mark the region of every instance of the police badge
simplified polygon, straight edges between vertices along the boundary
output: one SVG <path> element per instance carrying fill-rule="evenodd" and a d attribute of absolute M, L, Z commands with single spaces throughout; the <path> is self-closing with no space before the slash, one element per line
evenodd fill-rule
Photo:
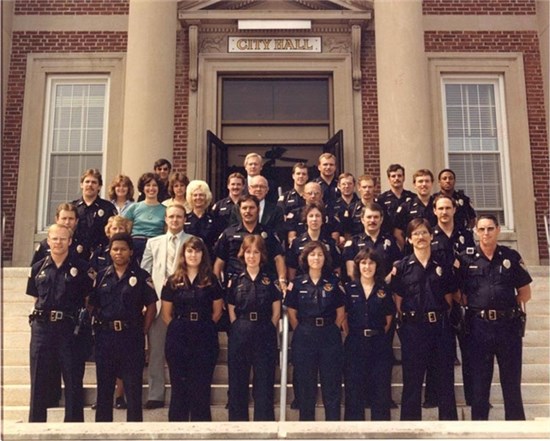
<path fill-rule="evenodd" d="M 378 298 L 384 298 L 386 297 L 386 293 L 381 289 L 379 290 L 378 290 L 376 294 Z"/>
<path fill-rule="evenodd" d="M 268 277 L 263 277 L 261 281 L 263 285 L 269 285 L 271 281 L 270 280 Z"/>
<path fill-rule="evenodd" d="M 323 290 L 325 291 L 329 291 L 329 292 L 333 290 L 333 285 L 329 283 L 325 283 L 324 287 L 323 285 Z"/>
<path fill-rule="evenodd" d="M 104 215 L 105 214 L 103 209 L 99 209 L 97 213 L 99 217 L 103 217 Z"/>
<path fill-rule="evenodd" d="M 437 266 L 436 269 L 436 274 L 441 277 L 443 273 L 443 271 L 441 267 L 439 266 Z"/>
<path fill-rule="evenodd" d="M 72 267 L 70 270 L 70 274 L 72 277 L 76 277 L 78 274 L 78 269 L 76 267 Z"/>
<path fill-rule="evenodd" d="M 511 267 L 511 263 L 509 259 L 504 259 L 502 264 L 504 268 L 509 269 Z"/>
<path fill-rule="evenodd" d="M 131 276 L 129 279 L 129 284 L 132 288 L 133 287 L 137 284 L 137 278 L 135 276 Z"/>

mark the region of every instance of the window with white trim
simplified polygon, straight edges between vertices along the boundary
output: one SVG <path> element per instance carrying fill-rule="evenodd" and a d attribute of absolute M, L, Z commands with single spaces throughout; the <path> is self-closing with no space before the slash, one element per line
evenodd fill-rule
<path fill-rule="evenodd" d="M 508 159 L 503 81 L 502 76 L 475 77 L 457 76 L 448 75 L 442 78 L 443 115 L 445 131 L 445 143 L 447 166 L 456 173 L 456 189 L 462 189 L 471 199 L 477 214 L 494 214 L 502 225 L 509 229 L 513 229 L 513 221 L 509 187 L 510 183 Z"/>
<path fill-rule="evenodd" d="M 105 155 L 107 134 L 107 115 L 109 91 L 109 78 L 103 75 L 67 76 L 53 75 L 48 77 L 41 172 L 40 203 L 38 214 L 38 231 L 43 231 L 54 221 L 56 209 L 59 204 L 77 199 L 80 195 L 80 176 L 85 169 L 96 168 L 103 172 L 103 163 Z"/>

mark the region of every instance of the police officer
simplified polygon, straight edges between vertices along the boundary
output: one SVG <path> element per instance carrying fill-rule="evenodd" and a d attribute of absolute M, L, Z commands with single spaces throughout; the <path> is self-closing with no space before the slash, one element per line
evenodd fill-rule
<path fill-rule="evenodd" d="M 292 342 L 292 358 L 299 399 L 300 421 L 314 421 L 318 373 L 320 373 L 321 387 L 326 421 L 340 421 L 340 404 L 343 358 L 343 349 L 340 328 L 345 318 L 344 303 L 344 291 L 339 278 L 330 272 L 330 256 L 322 242 L 312 241 L 305 246 L 300 257 L 300 261 L 304 274 L 296 277 L 292 284 L 292 288 L 285 298 L 290 323 L 294 330 Z"/>
<path fill-rule="evenodd" d="M 79 220 L 75 234 L 75 240 L 83 246 L 82 256 L 87 260 L 93 252 L 99 245 L 108 243 L 105 233 L 105 227 L 109 218 L 118 214 L 116 207 L 110 202 L 99 197 L 99 193 L 103 184 L 101 173 L 96 169 L 88 169 L 81 175 L 80 184 L 82 192 L 82 197 L 72 202 L 77 209 Z"/>
<path fill-rule="evenodd" d="M 466 318 L 466 326 L 472 373 L 472 420 L 488 420 L 490 406 L 489 402 L 495 355 L 499 367 L 500 379 L 504 400 L 505 420 L 525 420 L 525 416 L 521 393 L 522 339 L 525 323 L 525 315 L 522 307 L 531 297 L 530 284 L 532 280 L 518 252 L 498 244 L 500 226 L 495 216 L 488 214 L 479 215 L 476 226 L 476 232 L 479 238 L 479 245 L 474 249 L 468 249 L 460 255 L 460 267 L 459 272 L 463 302 L 467 305 Z"/>
<path fill-rule="evenodd" d="M 229 226 L 229 221 L 233 208 L 237 203 L 243 192 L 245 180 L 245 177 L 241 174 L 237 172 L 228 175 L 227 182 L 228 196 L 218 201 L 211 207 L 210 212 L 215 225 L 216 239 L 223 231 L 223 230 Z"/>
<path fill-rule="evenodd" d="M 365 248 L 358 253 L 354 260 L 355 272 L 353 280 L 345 285 L 346 295 L 346 319 L 344 326 L 346 337 L 344 348 L 345 359 L 344 366 L 345 394 L 345 420 L 365 420 L 365 400 L 367 396 L 367 386 L 372 389 L 369 394 L 371 405 L 371 420 L 390 420 L 391 392 L 391 380 L 393 357 L 390 329 L 395 309 L 391 295 L 384 282 L 383 260 L 377 252 L 369 248 Z"/>
<path fill-rule="evenodd" d="M 289 280 L 293 280 L 297 273 L 301 274 L 299 262 L 299 257 L 306 244 L 312 241 L 318 241 L 323 243 L 331 257 L 331 270 L 336 272 L 336 274 L 340 275 L 341 255 L 340 250 L 337 246 L 333 238 L 323 229 L 325 216 L 324 208 L 323 204 L 314 202 L 305 206 L 302 210 L 302 220 L 307 226 L 307 231 L 294 240 L 286 253 L 286 263 L 288 271 Z"/>
<path fill-rule="evenodd" d="M 376 200 L 383 208 L 388 218 L 390 225 L 395 225 L 395 217 L 397 210 L 401 204 L 414 197 L 414 193 L 408 190 L 404 189 L 405 169 L 401 164 L 391 164 L 386 171 L 390 189 L 379 194 Z"/>
<path fill-rule="evenodd" d="M 221 318 L 223 306 L 221 287 L 213 275 L 208 253 L 205 244 L 200 238 L 191 237 L 183 243 L 174 274 L 170 276 L 162 290 L 161 298 L 162 302 L 161 315 L 167 326 L 165 354 L 170 373 L 171 395 L 168 417 L 169 421 L 211 421 L 210 400 L 212 379 L 219 351 L 218 335 L 215 323 Z"/>
<path fill-rule="evenodd" d="M 340 196 L 335 201 L 330 210 L 329 215 L 332 218 L 336 218 L 340 224 L 338 229 L 338 233 L 341 238 L 339 241 L 344 242 L 344 234 L 348 237 L 351 235 L 351 213 L 355 205 L 359 202 L 359 198 L 355 192 L 355 178 L 351 173 L 343 172 L 338 177 L 338 188 L 340 192 Z"/>
<path fill-rule="evenodd" d="M 145 336 L 156 313 L 156 305 L 157 297 L 152 280 L 149 274 L 132 261 L 133 243 L 131 236 L 127 233 L 117 233 L 111 237 L 109 244 L 111 257 L 113 263 L 98 274 L 94 291 L 89 300 L 90 309 L 94 317 L 96 344 L 97 399 L 96 422 L 106 422 L 113 421 L 113 411 L 112 400 L 117 376 L 122 379 L 127 399 L 127 421 L 142 421 L 142 380 L 145 361 Z"/>
<path fill-rule="evenodd" d="M 470 198 L 464 194 L 463 190 L 455 190 L 456 176 L 453 170 L 449 169 L 442 169 L 438 175 L 438 180 L 440 192 L 435 195 L 442 194 L 450 197 L 456 202 L 456 210 L 454 218 L 455 223 L 459 228 L 471 230 L 475 224 L 476 213 L 471 204 Z"/>
<path fill-rule="evenodd" d="M 277 357 L 277 326 L 281 311 L 281 294 L 272 278 L 260 269 L 267 261 L 267 253 L 264 240 L 258 235 L 249 235 L 244 238 L 238 257 L 244 262 L 245 270 L 240 274 L 232 278 L 229 283 L 227 300 L 230 320 L 232 324 L 228 344 L 229 392 L 229 421 L 248 421 L 248 387 L 251 367 L 253 375 L 254 421 L 274 421 L 274 386 Z"/>
<path fill-rule="evenodd" d="M 114 234 L 121 233 L 131 233 L 131 222 L 120 214 L 109 218 L 108 222 L 105 228 L 106 237 L 110 239 Z M 110 253 L 109 243 L 104 245 L 100 245 L 93 253 L 90 259 L 90 262 L 93 268 L 98 272 L 103 269 L 112 264 Z"/>
<path fill-rule="evenodd" d="M 421 420 L 421 395 L 424 376 L 430 359 L 434 357 L 437 361 L 437 387 L 439 399 L 439 420 L 457 420 L 457 414 L 454 390 L 454 336 L 448 318 L 448 312 L 452 303 L 452 294 L 457 290 L 450 268 L 437 262 L 432 256 L 430 246 L 432 229 L 428 221 L 422 217 L 411 220 L 407 228 L 407 239 L 413 248 L 413 253 L 396 263 L 392 272 L 392 290 L 395 294 L 395 300 L 400 326 L 398 330 L 401 342 L 402 354 L 403 382 L 401 420 Z"/>
<path fill-rule="evenodd" d="M 277 205 L 282 208 L 285 218 L 288 213 L 293 210 L 301 207 L 305 205 L 305 201 L 303 195 L 308 178 L 308 169 L 306 164 L 302 162 L 297 162 L 292 169 L 292 177 L 294 184 L 292 189 L 284 193 L 278 198 Z"/>
<path fill-rule="evenodd" d="M 88 263 L 69 253 L 72 233 L 71 229 L 63 225 L 55 224 L 49 227 L 47 239 L 51 254 L 32 266 L 26 290 L 27 294 L 36 298 L 34 309 L 29 318 L 31 326 L 30 361 L 31 377 L 31 398 L 29 416 L 29 422 L 47 422 L 47 409 L 52 393 L 52 380 L 49 370 L 57 362 L 61 369 L 65 387 L 65 422 L 83 422 L 83 388 L 82 384 L 85 365 L 85 358 L 77 336 L 78 332 L 78 317 L 92 288 L 95 272 Z"/>
<path fill-rule="evenodd" d="M 322 198 L 327 207 L 332 207 L 337 199 L 340 195 L 340 191 L 338 188 L 338 181 L 336 173 L 337 169 L 336 158 L 332 153 L 325 152 L 318 157 L 318 166 L 319 176 L 312 181 L 320 184 L 323 195 Z"/>

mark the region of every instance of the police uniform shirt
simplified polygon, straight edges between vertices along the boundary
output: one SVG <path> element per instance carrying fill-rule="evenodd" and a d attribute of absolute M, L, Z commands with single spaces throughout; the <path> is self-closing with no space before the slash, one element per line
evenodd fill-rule
<path fill-rule="evenodd" d="M 358 281 L 347 282 L 345 286 L 346 297 L 345 298 L 345 307 L 347 315 L 348 324 L 350 328 L 350 333 L 354 330 L 371 329 L 378 330 L 383 333 L 386 325 L 386 316 L 395 314 L 395 306 L 391 295 L 384 284 L 376 283 L 367 299 L 362 284 Z"/>
<path fill-rule="evenodd" d="M 296 232 L 297 236 L 301 235 L 307 231 L 307 227 L 306 223 L 302 219 L 302 212 L 305 207 L 301 207 L 292 210 L 291 212 L 287 214 L 284 224 L 281 229 L 284 234 L 288 235 L 288 233 L 292 231 Z M 338 225 L 338 219 L 326 215 L 323 221 L 322 229 L 324 233 L 331 234 L 335 232 L 339 231 Z"/>
<path fill-rule="evenodd" d="M 202 239 L 209 249 L 213 247 L 216 237 L 215 226 L 211 215 L 205 212 L 202 217 L 198 217 L 194 212 L 191 212 L 186 215 L 186 220 L 184 226 L 185 233 L 199 237 Z"/>
<path fill-rule="evenodd" d="M 27 294 L 36 297 L 35 309 L 49 311 L 54 310 L 75 313 L 85 305 L 85 298 L 91 293 L 96 273 L 87 262 L 70 254 L 58 268 L 50 255 L 32 266 L 27 285 Z"/>
<path fill-rule="evenodd" d="M 292 283 L 292 287 L 291 291 L 287 293 L 284 303 L 287 307 L 297 310 L 297 315 L 298 321 L 310 318 L 315 318 L 320 317 L 330 320 L 335 320 L 336 316 L 336 310 L 345 305 L 345 293 L 339 278 L 333 274 L 320 278 L 317 284 L 314 284 L 307 273 L 296 277 Z"/>
<path fill-rule="evenodd" d="M 437 219 L 433 211 L 433 196 L 430 196 L 429 202 L 425 206 L 416 195 L 413 198 L 400 205 L 396 212 L 394 224 L 395 227 L 405 232 L 410 221 L 417 218 L 426 218 L 432 226 L 437 225 Z"/>
<path fill-rule="evenodd" d="M 349 221 L 347 225 L 347 231 L 345 230 L 343 231 L 350 234 L 353 236 L 364 232 L 364 226 L 362 222 L 362 217 L 364 205 L 361 200 L 357 200 L 350 208 L 350 217 Z M 378 204 L 382 207 L 383 211 L 383 218 L 381 228 L 380 228 L 382 232 L 390 234 L 393 232 L 393 224 L 391 218 L 386 211 L 383 205 L 382 206 L 376 197 L 373 201 Z M 344 223 L 344 229 L 346 226 Z"/>
<path fill-rule="evenodd" d="M 415 197 L 414 193 L 408 190 L 403 190 L 400 197 L 397 197 L 390 189 L 378 195 L 377 199 L 377 203 L 382 206 L 392 222 L 393 224 L 395 221 L 395 217 L 397 210 L 402 204 Z"/>
<path fill-rule="evenodd" d="M 227 197 L 218 201 L 212 206 L 210 210 L 210 214 L 213 220 L 216 233 L 215 237 L 219 236 L 222 231 L 229 226 L 230 219 L 232 210 L 235 204 L 230 197 Z"/>
<path fill-rule="evenodd" d="M 444 262 L 449 265 L 454 265 L 455 257 L 468 249 L 474 249 L 475 244 L 472 232 L 468 230 L 455 227 L 450 237 L 442 230 L 437 225 L 433 231 L 433 238 L 431 244 L 432 255 L 440 262 Z"/>
<path fill-rule="evenodd" d="M 307 231 L 295 239 L 287 251 L 285 260 L 288 267 L 295 269 L 299 269 L 299 256 L 307 243 L 311 242 L 313 240 L 310 236 Z M 330 255 L 332 260 L 332 270 L 339 267 L 341 264 L 341 253 L 334 240 L 328 234 L 321 232 L 318 240 L 325 245 L 326 249 Z"/>
<path fill-rule="evenodd" d="M 258 313 L 259 319 L 271 319 L 272 315 L 272 304 L 282 299 L 281 293 L 273 281 L 266 272 L 260 272 L 253 281 L 247 271 L 245 271 L 231 279 L 227 293 L 227 303 L 235 306 L 235 313 L 238 319 L 241 315 L 253 312 Z"/>
<path fill-rule="evenodd" d="M 49 256 L 51 251 L 46 239 L 43 239 L 37 246 L 30 265 L 31 266 L 48 256 Z M 83 245 L 79 243 L 77 238 L 73 236 L 71 243 L 69 247 L 69 253 L 74 255 L 76 257 L 85 260 L 87 259 L 84 256 L 84 249 Z"/>
<path fill-rule="evenodd" d="M 358 253 L 362 250 L 368 248 L 375 250 L 383 259 L 384 265 L 384 275 L 389 273 L 394 263 L 402 259 L 403 257 L 394 237 L 388 234 L 380 233 L 374 242 L 368 234 L 364 233 L 351 237 L 353 238 L 345 242 L 342 257 L 343 262 L 353 261 Z"/>
<path fill-rule="evenodd" d="M 397 295 L 402 298 L 401 311 L 406 312 L 413 311 L 426 313 L 432 311 L 438 311 L 443 312 L 447 310 L 449 306 L 445 299 L 445 295 L 455 292 L 457 288 L 455 280 L 452 273 L 451 267 L 440 264 L 432 258 L 430 258 L 425 269 L 413 253 L 394 265 L 395 273 L 392 278 L 391 285 L 392 291 Z"/>
<path fill-rule="evenodd" d="M 109 245 L 102 245 L 96 249 L 93 253 L 90 259 L 90 263 L 93 268 L 98 272 L 104 269 L 113 263 L 110 254 L 110 249 Z"/>
<path fill-rule="evenodd" d="M 140 268 L 138 265 L 130 264 L 123 275 L 119 278 L 113 265 L 106 268 L 99 273 L 96 279 L 95 288 L 89 299 L 89 304 L 98 309 L 98 320 L 105 321 L 125 320 L 141 326 L 143 322 L 143 308 L 152 304 L 158 300 L 151 277 L 148 272 Z"/>
<path fill-rule="evenodd" d="M 502 309 L 513 308 L 517 306 L 516 297 L 516 289 L 529 284 L 532 280 L 519 253 L 514 250 L 504 246 L 498 245 L 493 256 L 492 260 L 488 260 L 478 246 L 473 250 L 467 250 L 459 255 L 460 267 L 458 271 L 461 288 L 468 301 L 468 307 L 484 309 Z"/>
<path fill-rule="evenodd" d="M 342 197 L 338 197 L 328 213 L 330 218 L 335 218 L 339 225 L 338 231 L 342 234 L 349 233 L 351 229 L 352 210 L 359 200 L 358 196 L 354 192 L 350 203 L 347 203 Z"/>
<path fill-rule="evenodd" d="M 104 244 L 108 242 L 105 232 L 105 227 L 110 217 L 118 214 L 116 207 L 110 202 L 98 197 L 88 206 L 81 197 L 71 203 L 76 207 L 78 214 L 78 222 L 75 237 L 79 243 L 83 245 L 86 258 L 88 258 L 91 254 L 100 244 Z"/>
<path fill-rule="evenodd" d="M 285 216 L 291 211 L 295 209 L 303 207 L 305 204 L 305 200 L 295 189 L 291 189 L 283 194 L 278 198 L 277 205 L 282 208 Z"/>
<path fill-rule="evenodd" d="M 321 186 L 321 190 L 323 195 L 323 200 L 327 208 L 332 207 L 336 201 L 341 195 L 340 191 L 337 186 L 338 182 L 336 175 L 329 184 L 320 176 L 311 181 L 317 183 Z"/>
<path fill-rule="evenodd" d="M 201 320 L 211 320 L 213 307 L 212 306 L 213 302 L 222 298 L 222 290 L 218 281 L 214 278 L 203 284 L 196 276 L 192 283 L 187 279 L 185 284 L 179 283 L 173 288 L 171 281 L 172 277 L 170 277 L 162 289 L 161 296 L 161 300 L 173 303 L 173 312 L 175 317 L 188 314 L 191 312 L 197 312 Z"/>
<path fill-rule="evenodd" d="M 241 273 L 244 269 L 244 265 L 237 256 L 242 243 L 245 237 L 251 234 L 256 235 L 260 235 L 266 243 L 269 262 L 274 265 L 274 258 L 278 255 L 284 255 L 283 250 L 279 240 L 275 233 L 269 233 L 259 222 L 251 233 L 244 227 L 242 223 L 237 224 L 239 225 L 230 226 L 223 231 L 217 241 L 214 248 L 214 253 L 215 257 L 220 259 L 225 262 L 225 266 L 224 270 L 226 274 L 230 274 Z"/>
<path fill-rule="evenodd" d="M 469 228 L 470 221 L 476 218 L 476 213 L 474 209 L 471 204 L 470 198 L 464 194 L 463 190 L 453 191 L 452 197 L 455 201 L 456 205 L 456 211 L 454 217 L 454 224 L 459 227 L 464 229 Z M 435 194 L 434 193 L 434 197 L 443 193 L 439 192 Z"/>

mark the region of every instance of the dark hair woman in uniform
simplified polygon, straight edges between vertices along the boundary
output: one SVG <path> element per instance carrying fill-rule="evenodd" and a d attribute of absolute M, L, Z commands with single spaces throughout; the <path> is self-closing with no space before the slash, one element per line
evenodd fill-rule
<path fill-rule="evenodd" d="M 245 265 L 245 271 L 231 279 L 228 287 L 227 298 L 229 317 L 232 324 L 229 335 L 228 348 L 229 390 L 229 421 L 248 421 L 248 395 L 250 369 L 253 368 L 254 421 L 274 421 L 274 386 L 277 355 L 277 324 L 280 317 L 281 305 L 281 293 L 270 276 L 260 268 L 267 262 L 267 252 L 264 240 L 258 235 L 249 235 L 244 238 L 238 255 Z"/>
<path fill-rule="evenodd" d="M 343 357 L 343 349 L 340 328 L 345 318 L 344 291 L 339 278 L 331 272 L 330 256 L 323 243 L 313 240 L 305 246 L 300 256 L 300 261 L 304 274 L 296 277 L 293 282 L 291 290 L 285 298 L 285 304 L 288 308 L 289 321 L 294 330 L 292 347 L 294 374 L 298 389 L 300 417 L 300 421 L 311 421 L 315 419 L 315 410 L 317 379 L 319 372 L 326 421 L 340 421 L 340 403 Z"/>
<path fill-rule="evenodd" d="M 218 334 L 215 324 L 221 317 L 223 304 L 221 287 L 213 274 L 206 246 L 200 238 L 192 237 L 183 244 L 176 271 L 167 281 L 161 293 L 162 306 L 161 313 L 163 319 L 167 324 L 165 355 L 169 369 L 172 390 L 168 417 L 170 421 L 211 421 L 210 398 L 212 379 L 219 352 Z"/>
<path fill-rule="evenodd" d="M 365 400 L 367 393 L 372 397 L 371 420 L 390 420 L 392 358 L 392 344 L 389 331 L 395 310 L 393 300 L 384 283 L 384 267 L 382 257 L 372 249 L 367 248 L 360 251 L 354 259 L 355 273 L 353 281 L 346 283 L 346 320 L 344 327 L 346 338 L 344 346 L 345 420 L 365 420 Z M 367 387 L 372 387 L 372 391 L 367 391 Z"/>

